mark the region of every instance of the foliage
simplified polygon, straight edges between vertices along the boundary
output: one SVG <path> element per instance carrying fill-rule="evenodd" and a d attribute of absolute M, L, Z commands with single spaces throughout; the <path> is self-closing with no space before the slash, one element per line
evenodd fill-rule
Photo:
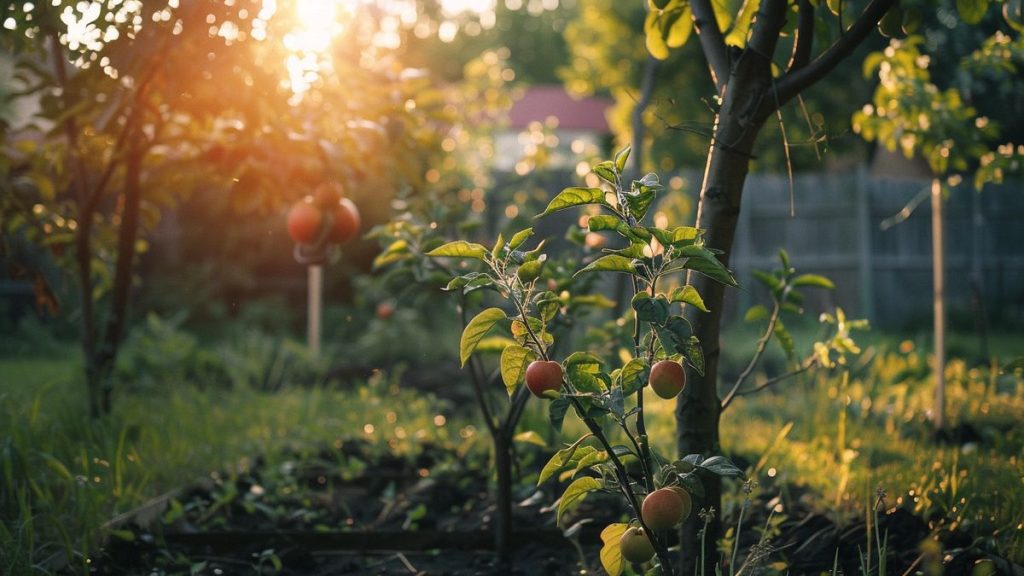
<path fill-rule="evenodd" d="M 607 249 L 576 272 L 574 276 L 600 271 L 626 273 L 632 280 L 633 347 L 619 351 L 622 365 L 614 368 L 588 349 L 566 353 L 560 367 L 562 381 L 559 390 L 548 390 L 550 423 L 559 432 L 570 407 L 589 431 L 553 457 L 540 473 L 539 483 L 560 472 L 572 480 L 562 495 L 555 517 L 560 521 L 592 491 L 603 490 L 620 493 L 631 507 L 638 523 L 653 543 L 661 569 L 671 573 L 671 561 L 662 535 L 651 530 L 640 513 L 639 497 L 663 486 L 677 486 L 699 497 L 703 495 L 701 475 L 740 476 L 740 471 L 722 456 L 689 455 L 671 463 L 651 452 L 644 422 L 644 395 L 649 367 L 661 358 L 684 361 L 698 371 L 704 370 L 703 353 L 686 320 L 672 312 L 674 302 L 702 306 L 699 293 L 682 287 L 671 295 L 657 292 L 658 281 L 691 269 L 726 283 L 735 284 L 733 276 L 702 243 L 701 231 L 685 226 L 670 228 L 643 225 L 643 221 L 661 186 L 656 174 L 649 174 L 625 186 L 622 173 L 630 153 L 627 147 L 610 160 L 597 163 L 591 168 L 603 183 L 601 188 L 567 188 L 550 200 L 541 216 L 580 206 L 597 206 L 608 214 L 589 216 L 588 229 L 593 232 L 615 232 L 627 246 Z M 524 367 L 535 359 L 551 360 L 558 342 L 550 327 L 562 308 L 569 307 L 577 292 L 546 290 L 544 239 L 528 250 L 534 230 L 527 228 L 506 239 L 500 234 L 492 248 L 462 240 L 451 241 L 426 252 L 427 256 L 478 262 L 482 267 L 457 272 L 446 288 L 464 293 L 487 290 L 499 294 L 505 305 L 485 309 L 468 322 L 461 338 L 460 355 L 464 365 L 485 337 L 500 326 L 506 343 L 502 352 L 501 373 L 510 397 L 523 398 Z M 605 568 L 617 574 L 623 568 L 617 539 L 609 538 L 601 555 Z M 614 423 L 630 443 L 613 445 L 604 430 L 604 422 Z M 641 470 L 634 480 L 622 462 L 625 457 L 638 459 Z M 596 439 L 598 447 L 583 444 Z M 635 406 L 626 405 L 635 397 Z"/>

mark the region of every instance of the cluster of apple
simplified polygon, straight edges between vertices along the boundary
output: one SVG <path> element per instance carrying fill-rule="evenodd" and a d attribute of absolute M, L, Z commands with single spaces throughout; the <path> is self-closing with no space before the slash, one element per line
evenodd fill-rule
<path fill-rule="evenodd" d="M 666 359 L 655 363 L 651 368 L 648 382 L 655 394 L 664 399 L 671 399 L 677 396 L 683 389 L 686 382 L 685 371 L 682 365 L 678 362 Z M 546 392 L 552 391 L 557 392 L 561 389 L 563 381 L 563 368 L 558 362 L 538 360 L 531 363 L 527 368 L 525 376 L 526 385 L 533 394 L 538 397 L 551 397 Z"/>
<path fill-rule="evenodd" d="M 314 192 L 293 205 L 287 214 L 287 230 L 292 240 L 297 244 L 297 248 L 306 248 L 316 252 L 322 252 L 327 245 L 344 243 L 356 237 L 360 229 L 361 221 L 359 212 L 355 204 L 348 198 L 344 196 L 344 189 L 340 184 L 332 182 L 319 185 Z"/>
<path fill-rule="evenodd" d="M 641 514 L 646 525 L 652 530 L 659 531 L 671 529 L 679 524 L 689 516 L 692 508 L 692 499 L 688 491 L 679 486 L 667 486 L 653 491 L 645 497 L 641 507 Z M 655 550 L 647 534 L 640 527 L 630 526 L 620 537 L 620 548 L 623 558 L 633 563 L 645 563 L 655 555 Z"/>

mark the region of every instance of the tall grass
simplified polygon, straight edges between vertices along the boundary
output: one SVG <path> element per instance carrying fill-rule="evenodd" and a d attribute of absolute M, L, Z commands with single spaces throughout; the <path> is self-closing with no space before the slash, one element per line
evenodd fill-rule
<path fill-rule="evenodd" d="M 105 522 L 161 494 L 190 484 L 212 471 L 237 469 L 257 455 L 271 460 L 286 450 L 314 450 L 355 437 L 375 441 L 384 451 L 411 452 L 427 441 L 442 444 L 472 442 L 473 429 L 459 426 L 438 400 L 413 391 L 402 391 L 382 372 L 365 385 L 349 390 L 332 390 L 319 387 L 286 388 L 271 395 L 245 387 L 202 390 L 184 383 L 117 397 L 113 415 L 99 421 L 89 420 L 76 356 L 70 353 L 59 358 L 0 360 L 0 574 L 47 573 L 67 564 L 75 571 L 85 571 L 90 555 L 105 536 Z"/>

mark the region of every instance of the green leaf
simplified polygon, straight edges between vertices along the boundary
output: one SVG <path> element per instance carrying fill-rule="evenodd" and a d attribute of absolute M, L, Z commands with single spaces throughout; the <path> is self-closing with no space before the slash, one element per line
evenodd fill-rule
<path fill-rule="evenodd" d="M 549 420 L 553 429 L 557 432 L 561 432 L 565 416 L 568 410 L 570 403 L 568 399 L 564 397 L 561 397 L 554 400 L 549 403 Z"/>
<path fill-rule="evenodd" d="M 589 352 L 582 351 L 578 351 L 573 353 L 563 361 L 563 365 L 567 367 L 574 366 L 581 366 L 592 365 L 599 366 L 604 363 L 599 357 Z"/>
<path fill-rule="evenodd" d="M 796 277 L 792 282 L 792 286 L 812 286 L 827 289 L 834 289 L 835 287 L 834 283 L 826 277 L 814 274 L 804 274 Z"/>
<path fill-rule="evenodd" d="M 513 235 L 508 244 L 510 251 L 515 250 L 519 247 L 529 238 L 534 234 L 533 227 L 527 228 L 518 232 Z"/>
<path fill-rule="evenodd" d="M 711 456 L 699 464 L 699 467 L 722 477 L 731 477 L 744 478 L 743 472 L 728 459 L 723 456 Z"/>
<path fill-rule="evenodd" d="M 711 251 L 701 246 L 693 245 L 688 246 L 684 246 L 678 249 L 679 256 L 688 258 L 683 267 L 694 270 L 724 284 L 731 286 L 738 286 L 738 284 L 732 275 Z"/>
<path fill-rule="evenodd" d="M 635 192 L 625 194 L 625 200 L 630 210 L 630 214 L 638 220 L 643 219 L 656 196 L 656 190 L 648 188 L 643 188 Z"/>
<path fill-rule="evenodd" d="M 609 576 L 620 576 L 623 569 L 623 560 L 619 543 L 624 532 L 628 529 L 629 525 L 625 523 L 613 523 L 603 529 L 600 536 L 603 544 L 600 554 L 600 559 L 602 566 Z"/>
<path fill-rule="evenodd" d="M 484 338 L 479 342 L 474 351 L 476 353 L 491 353 L 500 352 L 510 345 L 515 345 L 515 341 L 510 338 L 503 336 L 491 336 Z"/>
<path fill-rule="evenodd" d="M 376 270 L 391 264 L 406 259 L 411 255 L 406 240 L 399 239 L 391 243 L 384 251 L 377 255 L 372 264 L 372 269 Z"/>
<path fill-rule="evenodd" d="M 592 204 L 597 204 L 607 206 L 605 199 L 605 192 L 599 188 L 589 188 L 571 187 L 565 189 L 557 195 L 548 205 L 544 211 L 538 217 L 544 216 L 557 211 L 577 206 Z"/>
<path fill-rule="evenodd" d="M 757 11 L 760 4 L 760 0 L 745 0 L 733 24 L 732 30 L 725 37 L 726 44 L 743 48 L 746 44 L 747 38 L 751 23 Z"/>
<path fill-rule="evenodd" d="M 528 430 L 517 434 L 513 437 L 513 441 L 517 442 L 533 444 L 543 448 L 547 447 L 545 440 L 536 432 L 532 430 Z"/>
<path fill-rule="evenodd" d="M 485 247 L 479 244 L 459 240 L 445 244 L 425 254 L 430 257 L 446 257 L 469 258 L 485 261 L 489 253 Z"/>
<path fill-rule="evenodd" d="M 611 161 L 604 161 L 592 166 L 592 171 L 602 179 L 614 185 L 617 181 L 617 174 L 615 170 L 615 164 Z"/>
<path fill-rule="evenodd" d="M 467 325 L 462 334 L 460 342 L 460 358 L 461 364 L 463 368 L 478 344 L 489 331 L 499 322 L 507 318 L 505 312 L 498 308 L 488 308 L 476 315 Z"/>
<path fill-rule="evenodd" d="M 537 279 L 541 273 L 546 260 L 543 259 L 538 259 L 525 262 L 518 268 L 517 273 L 518 278 L 525 284 L 529 283 Z"/>
<path fill-rule="evenodd" d="M 979 23 L 985 15 L 989 4 L 988 0 L 956 0 L 956 4 L 957 10 L 965 23 L 971 25 Z"/>
<path fill-rule="evenodd" d="M 501 354 L 500 363 L 501 376 L 509 396 L 512 396 L 523 379 L 527 366 L 532 362 L 537 359 L 537 354 L 531 350 L 519 345 L 510 345 L 505 347 Z"/>
<path fill-rule="evenodd" d="M 615 154 L 614 161 L 615 166 L 616 170 L 620 173 L 624 172 L 626 163 L 630 154 L 631 150 L 630 146 L 627 146 Z"/>
<path fill-rule="evenodd" d="M 581 477 L 572 482 L 563 493 L 559 503 L 556 519 L 556 524 L 561 527 L 561 519 L 564 514 L 578 507 L 587 494 L 593 491 L 602 489 L 604 485 L 602 481 L 593 477 Z"/>
<path fill-rule="evenodd" d="M 588 228 L 591 232 L 608 231 L 616 231 L 626 237 L 628 230 L 628 226 L 624 223 L 615 215 L 598 215 L 592 216 L 588 219 Z"/>
<path fill-rule="evenodd" d="M 616 302 L 601 294 L 590 295 L 571 296 L 569 300 L 569 306 L 591 306 L 599 308 L 611 309 L 616 307 Z"/>
<path fill-rule="evenodd" d="M 769 313 L 767 309 L 764 305 L 759 304 L 753 306 L 749 309 L 747 311 L 744 317 L 744 322 L 753 322 L 769 318 Z"/>
<path fill-rule="evenodd" d="M 500 258 L 505 244 L 503 234 L 499 233 L 494 246 L 491 252 L 491 256 L 493 260 L 499 260 Z"/>
<path fill-rule="evenodd" d="M 664 325 L 669 316 L 669 303 L 661 294 L 652 299 L 646 292 L 638 292 L 633 298 L 631 303 L 632 308 L 636 311 L 636 316 L 638 321 L 650 322 L 657 325 Z"/>
<path fill-rule="evenodd" d="M 579 473 L 589 467 L 607 462 L 609 460 L 609 456 L 607 452 L 603 450 L 595 450 L 589 453 L 584 456 L 580 457 L 576 463 L 575 469 L 575 473 Z"/>
<path fill-rule="evenodd" d="M 702 298 L 696 289 L 691 285 L 684 285 L 673 292 L 670 301 L 674 303 L 679 302 L 685 303 L 691 305 L 704 312 L 710 312 L 704 303 Z"/>
<path fill-rule="evenodd" d="M 571 445 L 555 453 L 544 466 L 540 472 L 537 484 L 538 486 L 569 465 L 577 451 L 585 440 L 592 435 L 588 433 L 579 438 Z"/>
<path fill-rule="evenodd" d="M 632 274 L 636 271 L 633 259 L 613 254 L 609 254 L 596 259 L 588 265 L 577 272 L 574 276 L 587 272 L 605 271 L 620 272 Z"/>
<path fill-rule="evenodd" d="M 684 343 L 686 362 L 692 367 L 702 376 L 704 375 L 704 369 L 705 365 L 703 351 L 698 338 L 691 335 Z"/>
<path fill-rule="evenodd" d="M 686 343 L 692 334 L 692 328 L 689 322 L 680 316 L 672 316 L 663 327 L 655 325 L 655 330 L 665 352 L 670 355 L 675 354 L 686 354 L 687 350 Z"/>
<path fill-rule="evenodd" d="M 557 294 L 550 291 L 545 291 L 538 295 L 535 301 L 535 305 L 542 322 L 546 323 L 552 320 L 557 314 L 562 304 Z"/>
<path fill-rule="evenodd" d="M 649 53 L 658 60 L 666 60 L 670 55 L 668 47 L 663 36 L 661 23 L 662 13 L 655 11 L 649 11 L 645 19 L 644 26 L 645 45 Z"/>
<path fill-rule="evenodd" d="M 623 394 L 627 395 L 640 389 L 647 383 L 649 371 L 649 367 L 646 360 L 642 358 L 633 358 L 624 366 L 619 373 L 619 379 Z"/>
<path fill-rule="evenodd" d="M 686 3 L 679 17 L 672 22 L 669 27 L 665 39 L 665 43 L 668 48 L 679 48 L 685 45 L 692 33 L 694 26 L 692 14 L 692 9 L 689 3 Z"/>

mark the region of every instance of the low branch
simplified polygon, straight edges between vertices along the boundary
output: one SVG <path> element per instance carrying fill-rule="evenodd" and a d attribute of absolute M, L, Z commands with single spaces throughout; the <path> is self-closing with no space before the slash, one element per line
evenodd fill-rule
<path fill-rule="evenodd" d="M 753 394 L 761 391 L 775 384 L 808 371 L 813 367 L 817 365 L 817 361 L 812 360 L 803 365 L 799 368 L 791 371 L 771 378 L 759 385 L 751 389 L 737 392 L 735 396 L 741 396 Z"/>
<path fill-rule="evenodd" d="M 776 326 L 781 310 L 781 303 L 777 299 L 766 329 L 762 337 L 758 340 L 755 352 L 749 363 L 737 379 L 732 388 L 721 403 L 722 412 L 726 409 L 735 397 L 745 381 L 753 371 L 756 365 L 764 353 Z"/>
<path fill-rule="evenodd" d="M 757 53 L 772 62 L 774 52 L 780 36 L 781 31 L 785 23 L 788 6 L 787 0 L 762 0 L 757 13 L 751 26 L 751 35 L 746 49 Z"/>
<path fill-rule="evenodd" d="M 710 0 L 692 0 L 691 3 L 694 25 L 710 70 L 711 78 L 719 95 L 723 93 L 725 86 L 728 82 L 730 71 L 730 64 L 728 51 L 723 34 L 718 25 Z"/>
<path fill-rule="evenodd" d="M 832 45 L 809 64 L 786 74 L 778 81 L 778 92 L 780 104 L 786 103 L 804 90 L 829 74 L 865 40 L 888 10 L 896 4 L 896 0 L 872 0 L 852 26 Z"/>
<path fill-rule="evenodd" d="M 813 46 L 814 26 L 814 7 L 809 0 L 798 0 L 798 24 L 790 60 L 787 66 L 787 71 L 792 72 L 806 66 L 810 60 Z"/>

